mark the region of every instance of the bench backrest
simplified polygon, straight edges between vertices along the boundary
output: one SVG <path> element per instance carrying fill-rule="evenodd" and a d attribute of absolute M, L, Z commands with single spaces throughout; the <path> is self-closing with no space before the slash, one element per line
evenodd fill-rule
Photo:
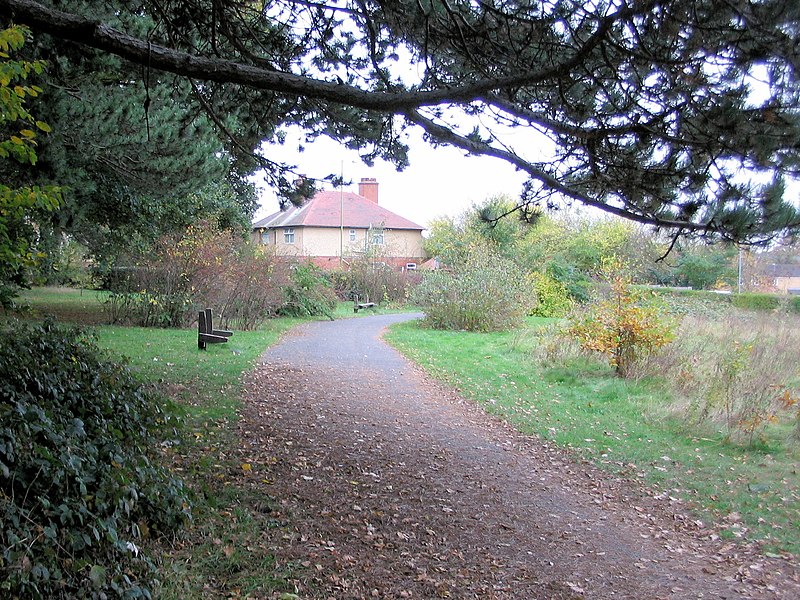
<path fill-rule="evenodd" d="M 199 312 L 198 321 L 198 329 L 199 333 L 211 333 L 212 329 L 211 324 L 211 318 L 210 309 L 206 309 Z"/>

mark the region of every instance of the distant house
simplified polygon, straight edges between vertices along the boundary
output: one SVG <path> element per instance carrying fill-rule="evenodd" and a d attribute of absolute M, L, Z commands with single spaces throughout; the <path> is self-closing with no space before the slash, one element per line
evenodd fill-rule
<path fill-rule="evenodd" d="M 425 260 L 422 235 L 423 227 L 380 206 L 378 202 L 378 182 L 373 178 L 362 178 L 359 184 L 359 194 L 337 190 L 319 192 L 302 206 L 275 213 L 254 223 L 252 227 L 254 241 L 275 247 L 277 254 L 307 259 L 325 269 L 346 268 L 352 261 L 366 256 L 372 261 L 398 268 L 412 269 Z"/>
<path fill-rule="evenodd" d="M 769 264 L 765 270 L 765 274 L 771 281 L 778 292 L 796 295 L 800 295 L 800 264 Z"/>

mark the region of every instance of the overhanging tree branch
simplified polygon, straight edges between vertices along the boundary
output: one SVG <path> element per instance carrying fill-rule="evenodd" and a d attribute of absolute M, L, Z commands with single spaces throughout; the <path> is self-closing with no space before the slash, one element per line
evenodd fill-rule
<path fill-rule="evenodd" d="M 800 211 L 782 181 L 800 179 L 800 98 L 797 94 L 800 19 L 790 0 L 765 0 L 754 5 L 747 0 L 630 0 L 609 4 L 567 0 L 550 3 L 490 3 L 455 0 L 412 1 L 348 0 L 337 5 L 279 0 L 258 6 L 237 0 L 143 0 L 134 12 L 126 2 L 109 2 L 107 16 L 61 12 L 44 0 L 0 0 L 0 12 L 37 30 L 159 71 L 202 83 L 217 110 L 235 110 L 234 129 L 215 124 L 229 139 L 233 133 L 255 148 L 259 140 L 279 138 L 282 125 L 298 124 L 310 139 L 321 134 L 403 165 L 406 158 L 391 131 L 395 114 L 424 129 L 433 141 L 504 161 L 527 173 L 543 197 L 571 199 L 640 223 L 675 229 L 679 235 L 705 234 L 744 242 L 768 240 L 778 232 L 800 228 Z M 552 145 L 550 162 L 535 160 L 503 137 L 505 126 L 533 129 Z M 769 99 L 757 104 L 748 90 L 758 68 L 769 69 Z M 480 115 L 488 117 L 469 136 L 459 133 Z M 460 114 L 457 126 L 447 123 L 441 115 Z M 419 61 L 417 74 L 408 75 L 409 61 Z M 128 32 L 150 31 L 146 40 Z"/>
<path fill-rule="evenodd" d="M 334 83 L 305 76 L 262 68 L 229 60 L 200 56 L 154 44 L 119 31 L 105 24 L 77 15 L 60 11 L 30 0 L 0 0 L 0 12 L 38 31 L 113 54 L 138 64 L 147 64 L 152 68 L 195 79 L 223 83 L 233 83 L 249 87 L 333 102 L 369 110 L 398 113 L 410 109 L 447 103 L 471 102 L 489 91 L 543 82 L 560 73 L 567 72 L 581 61 L 600 41 L 616 19 L 630 16 L 635 11 L 625 10 L 601 21 L 595 33 L 568 59 L 550 68 L 475 82 L 470 84 L 432 91 L 374 92 L 341 83 Z"/>
<path fill-rule="evenodd" d="M 439 142 L 460 148 L 472 154 L 497 158 L 513 165 L 554 192 L 561 194 L 565 197 L 639 223 L 661 227 L 685 229 L 692 231 L 706 231 L 709 224 L 685 222 L 640 214 L 601 202 L 566 185 L 517 155 L 511 152 L 493 147 L 458 134 L 449 128 L 438 124 L 416 111 L 409 111 L 405 114 L 409 120 L 423 128 L 428 134 Z"/>

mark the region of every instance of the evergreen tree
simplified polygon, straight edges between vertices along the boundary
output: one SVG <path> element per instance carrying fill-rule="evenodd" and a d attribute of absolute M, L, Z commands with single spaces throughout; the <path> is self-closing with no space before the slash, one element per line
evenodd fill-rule
<path fill-rule="evenodd" d="M 198 87 L 185 79 L 127 63 L 117 57 L 45 36 L 39 36 L 26 47 L 28 55 L 47 63 L 47 95 L 36 106 L 37 113 L 52 126 L 52 134 L 39 142 L 36 170 L 24 169 L 10 163 L 1 166 L 3 178 L 18 183 L 59 183 L 64 189 L 63 202 L 57 212 L 28 211 L 35 222 L 40 246 L 56 251 L 65 232 L 85 245 L 98 257 L 108 257 L 136 242 L 148 243 L 170 229 L 178 228 L 207 215 L 218 213 L 223 226 L 243 227 L 248 222 L 256 206 L 254 189 L 248 178 L 256 166 L 249 151 L 233 150 L 229 140 L 203 108 Z M 110 18 L 119 13 L 120 3 L 91 4 L 95 15 Z M 151 19 L 140 15 L 127 15 L 126 24 L 143 32 Z M 229 111 L 228 126 L 236 126 L 236 110 Z M 258 144 L 261 140 L 255 136 L 249 143 Z"/>
<path fill-rule="evenodd" d="M 106 13 L 81 0 L 0 0 L 0 12 L 58 38 L 57 55 L 66 40 L 76 53 L 94 50 L 125 59 L 111 72 L 120 86 L 120 69 L 130 75 L 132 62 L 144 73 L 171 73 L 190 82 L 198 101 L 217 129 L 235 140 L 225 146 L 243 155 L 257 147 L 256 139 L 279 140 L 282 125 L 299 124 L 310 136 L 327 135 L 361 151 L 366 160 L 387 157 L 402 167 L 407 162 L 404 132 L 408 127 L 422 127 L 430 141 L 505 160 L 531 176 L 522 205 L 578 202 L 680 234 L 695 234 L 746 242 L 764 242 L 800 227 L 800 214 L 793 195 L 800 165 L 800 123 L 797 50 L 800 40 L 800 5 L 794 0 L 637 0 L 585 2 L 581 0 L 478 2 L 348 0 L 329 4 L 278 0 L 264 4 L 239 0 L 153 0 L 108 2 Z M 292 191 L 285 165 L 260 159 L 270 180 L 288 196 Z M 512 148 L 506 136 L 509 127 L 528 129 L 530 143 Z"/>

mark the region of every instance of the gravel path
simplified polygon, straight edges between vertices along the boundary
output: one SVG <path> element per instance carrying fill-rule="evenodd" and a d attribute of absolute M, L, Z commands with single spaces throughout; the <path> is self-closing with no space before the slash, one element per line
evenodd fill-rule
<path fill-rule="evenodd" d="M 242 460 L 262 465 L 266 491 L 280 502 L 272 544 L 279 563 L 291 568 L 300 598 L 800 598 L 796 566 L 786 559 L 764 559 L 748 549 L 718 541 L 713 531 L 687 517 L 679 501 L 654 497 L 635 482 L 614 478 L 535 438 L 518 433 L 431 380 L 379 339 L 387 325 L 418 316 L 405 314 L 312 323 L 297 328 L 264 354 L 260 366 L 250 375 L 241 423 Z"/>

